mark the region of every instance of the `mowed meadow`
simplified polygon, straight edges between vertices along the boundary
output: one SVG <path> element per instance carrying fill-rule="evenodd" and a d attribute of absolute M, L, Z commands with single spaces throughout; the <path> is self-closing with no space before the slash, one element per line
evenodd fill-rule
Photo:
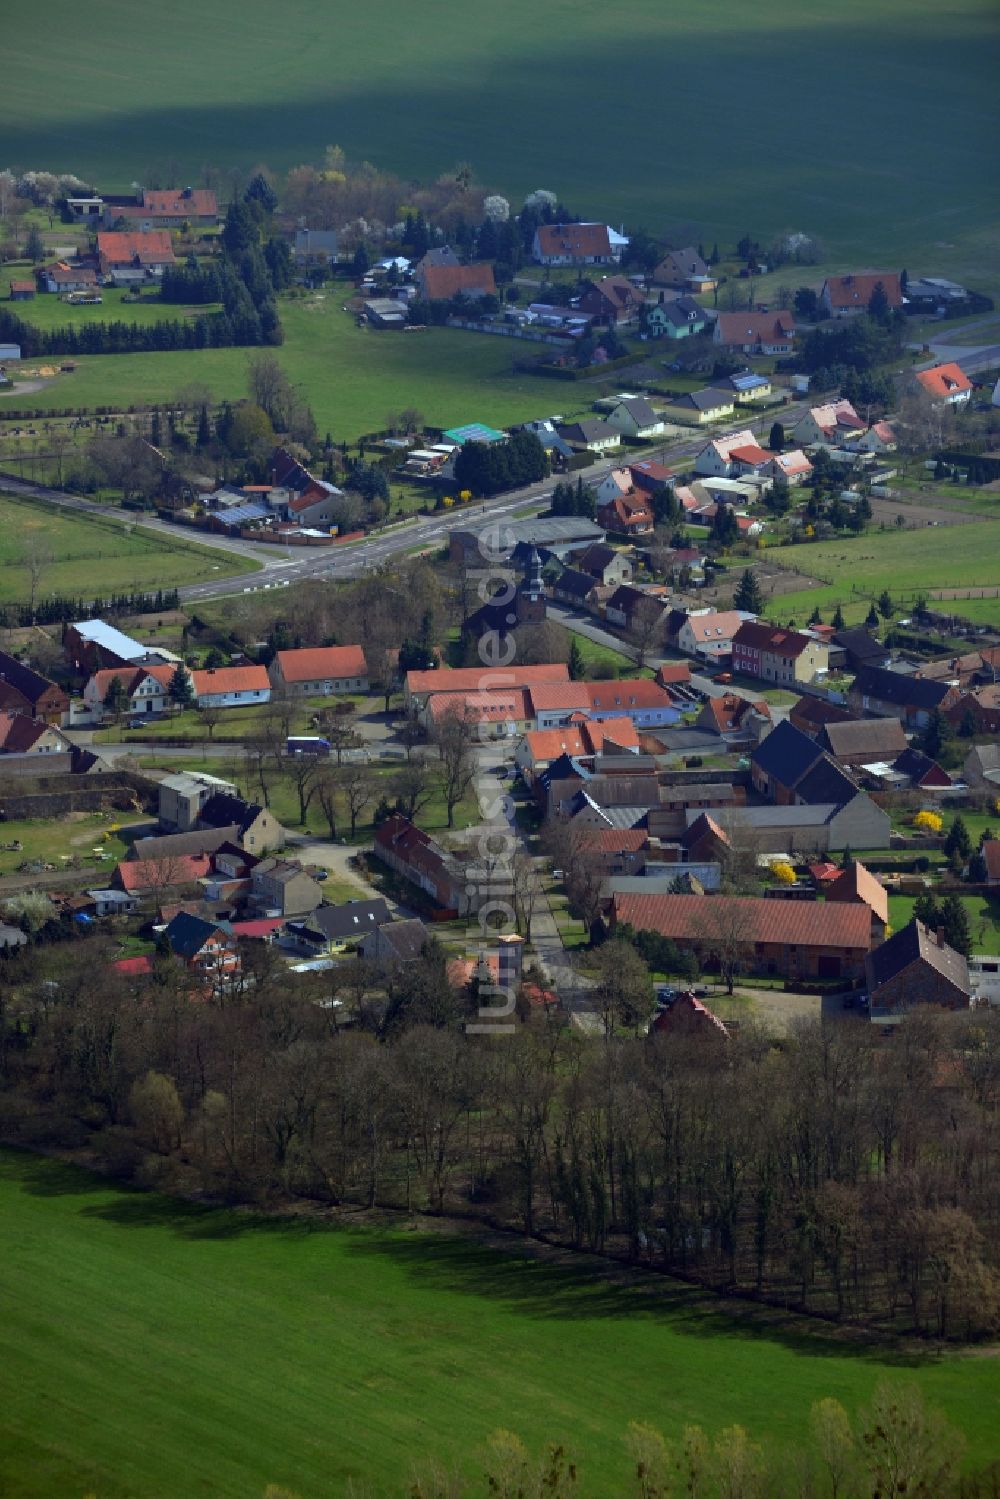
<path fill-rule="evenodd" d="M 279 310 L 286 341 L 273 352 L 311 404 L 321 435 L 329 431 L 338 443 L 384 427 L 388 414 L 416 405 L 432 425 L 448 427 L 479 419 L 498 426 L 550 414 L 585 410 L 598 392 L 590 382 L 580 388 L 512 370 L 515 359 L 538 351 L 535 345 L 519 346 L 509 339 L 432 327 L 406 334 L 358 328 L 354 317 L 342 311 L 344 287 L 335 285 L 303 300 L 281 299 Z M 25 403 L 38 410 L 105 406 L 123 410 L 135 403 L 168 402 L 192 382 L 206 387 L 217 401 L 247 396 L 247 366 L 256 351 L 244 347 L 202 350 L 76 357 L 74 372 L 60 376 L 22 398 L 13 393 L 9 405 Z M 18 304 L 18 315 L 34 323 L 51 316 L 51 299 L 39 298 L 33 303 Z M 78 309 L 59 305 L 65 323 L 73 320 Z M 162 312 L 177 315 L 178 309 L 160 306 Z M 99 314 L 99 307 L 79 310 Z"/>
<path fill-rule="evenodd" d="M 257 569 L 254 561 L 217 547 L 200 546 L 181 534 L 176 537 L 154 532 L 111 514 L 99 517 L 58 510 L 43 503 L 33 503 L 0 492 L 0 603 L 26 602 L 30 595 L 32 566 L 39 571 L 38 598 L 54 595 L 86 598 L 143 590 L 152 591 L 214 580 Z"/>
<path fill-rule="evenodd" d="M 815 606 L 828 621 L 839 604 L 849 625 L 861 622 L 884 589 L 888 589 L 902 614 L 911 609 L 919 595 L 927 596 L 931 606 L 991 624 L 1000 620 L 1000 600 L 998 596 L 937 602 L 933 596 L 936 589 L 997 591 L 1000 587 L 1000 524 L 996 521 L 977 521 L 967 524 L 906 529 L 869 529 L 864 535 L 776 548 L 765 555 L 772 564 L 815 580 L 802 590 L 775 593 L 767 610 L 771 618 L 795 618 L 801 625 Z"/>
<path fill-rule="evenodd" d="M 307 1499 L 338 1499 L 360 1475 L 362 1494 L 402 1495 L 414 1467 L 432 1455 L 474 1472 L 476 1448 L 499 1426 L 518 1432 L 537 1451 L 548 1440 L 563 1441 L 582 1467 L 581 1499 L 613 1494 L 625 1466 L 623 1437 L 631 1420 L 649 1421 L 674 1438 L 690 1422 L 714 1432 L 737 1421 L 771 1445 L 803 1440 L 811 1402 L 831 1394 L 854 1413 L 883 1378 L 913 1380 L 967 1435 L 970 1461 L 981 1465 L 995 1455 L 1000 1408 L 1000 1363 L 979 1355 L 914 1359 L 804 1330 L 802 1323 L 707 1299 L 670 1280 L 610 1278 L 576 1262 L 549 1263 L 432 1233 L 264 1219 L 117 1188 L 79 1170 L 17 1152 L 0 1152 L 0 1219 L 4 1226 L 0 1352 L 6 1394 L 0 1408 L 0 1490 L 7 1499 L 172 1499 L 200 1493 L 218 1499 L 253 1499 L 274 1482 Z"/>
<path fill-rule="evenodd" d="M 203 165 L 287 168 L 338 142 L 352 156 L 424 180 L 468 159 L 481 179 L 515 197 L 538 186 L 553 187 L 575 210 L 643 224 L 655 231 L 692 224 L 709 240 L 795 229 L 818 233 L 836 253 L 867 265 L 885 263 L 978 278 L 997 268 L 995 176 L 996 79 L 1000 71 L 1000 30 L 992 0 L 843 0 L 836 8 L 787 0 L 628 0 L 611 7 L 602 0 L 445 3 L 419 12 L 389 0 L 358 6 L 307 0 L 276 7 L 263 0 L 186 0 L 138 11 L 123 0 L 49 0 L 43 21 L 26 5 L 10 7 L 4 19 L 0 138 L 12 165 L 74 170 L 100 187 L 121 189 L 154 173 L 195 182 Z"/>

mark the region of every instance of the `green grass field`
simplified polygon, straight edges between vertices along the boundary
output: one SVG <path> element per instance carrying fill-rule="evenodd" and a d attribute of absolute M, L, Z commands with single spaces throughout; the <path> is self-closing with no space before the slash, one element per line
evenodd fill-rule
<path fill-rule="evenodd" d="M 127 531 L 127 520 L 74 515 L 42 505 L 0 494 L 0 603 L 28 600 L 31 580 L 24 559 L 38 542 L 52 558 L 42 574 L 37 596 L 58 595 L 93 597 L 97 593 L 165 588 L 219 578 L 253 570 L 255 564 L 218 548 L 209 549 L 137 528 Z"/>
<path fill-rule="evenodd" d="M 678 0 L 543 7 L 519 0 L 500 8 L 483 3 L 444 6 L 431 26 L 407 28 L 405 45 L 388 44 L 407 13 L 393 0 L 356 10 L 302 0 L 289 12 L 256 0 L 223 0 L 209 10 L 191 0 L 138 16 L 120 0 L 97 0 L 83 12 L 68 0 L 52 0 L 41 39 L 35 14 L 18 5 L 6 20 L 0 138 L 14 142 L 19 163 L 77 171 L 100 187 L 122 189 L 155 171 L 195 183 L 206 160 L 222 168 L 265 161 L 276 170 L 319 157 L 331 141 L 406 178 L 430 179 L 466 157 L 483 180 L 516 197 L 538 186 L 551 187 L 576 211 L 662 228 L 689 225 L 709 239 L 731 240 L 749 228 L 763 239 L 788 228 L 814 231 L 838 251 L 871 264 L 883 259 L 945 274 L 998 264 L 987 194 L 996 124 L 997 27 L 990 0 L 956 0 L 945 9 L 932 0 L 847 0 L 835 10 L 783 0 L 750 6 L 719 0 L 693 7 Z M 606 108 L 607 83 L 615 77 L 628 81 Z M 652 120 L 648 100 L 664 102 Z"/>
<path fill-rule="evenodd" d="M 978 953 L 1000 953 L 1000 899 L 977 896 L 961 896 L 968 917 L 972 951 Z M 912 920 L 915 897 L 889 895 L 889 920 L 894 931 L 898 931 Z"/>
<path fill-rule="evenodd" d="M 342 441 L 385 426 L 387 414 L 416 405 L 431 424 L 446 427 L 477 419 L 500 425 L 558 412 L 567 415 L 585 411 L 604 389 L 589 382 L 575 386 L 512 371 L 512 359 L 538 353 L 538 345 L 513 346 L 510 340 L 437 327 L 409 334 L 358 329 L 353 317 L 342 311 L 344 290 L 330 289 L 307 300 L 283 300 L 280 311 L 286 342 L 275 352 L 293 381 L 301 386 L 314 411 L 319 429 Z M 252 349 L 223 349 L 79 357 L 74 372 L 59 376 L 40 391 L 0 398 L 0 419 L 5 405 L 39 408 L 118 406 L 169 400 L 192 381 L 205 385 L 216 400 L 247 395 L 247 367 Z"/>
<path fill-rule="evenodd" d="M 363 1493 L 401 1495 L 413 1465 L 431 1453 L 473 1466 L 475 1448 L 497 1427 L 513 1428 L 538 1450 L 547 1439 L 563 1440 L 585 1467 L 584 1499 L 611 1494 L 623 1466 L 623 1436 L 630 1420 L 650 1421 L 673 1437 L 690 1421 L 715 1431 L 736 1421 L 775 1444 L 804 1438 L 809 1403 L 830 1394 L 854 1411 L 884 1376 L 911 1379 L 965 1431 L 973 1460 L 993 1457 L 1000 1409 L 1000 1366 L 995 1359 L 949 1357 L 909 1364 L 775 1318 L 732 1311 L 669 1280 L 624 1287 L 574 1267 L 542 1264 L 434 1235 L 261 1220 L 124 1190 L 57 1163 L 8 1151 L 0 1155 L 0 1219 L 4 1224 L 5 1315 L 0 1323 L 0 1357 L 7 1391 L 0 1412 L 0 1488 L 8 1499 L 136 1499 L 169 1499 L 198 1494 L 225 1499 L 255 1499 L 271 1481 L 307 1499 L 339 1499 L 351 1477 L 363 1476 Z"/>
<path fill-rule="evenodd" d="M 772 618 L 804 620 L 816 604 L 828 620 L 839 602 L 848 624 L 863 620 L 873 599 L 886 587 L 904 611 L 918 593 L 929 593 L 933 588 L 1000 584 L 1000 527 L 985 520 L 964 525 L 928 527 L 903 531 L 870 529 L 864 536 L 775 548 L 768 558 L 783 568 L 792 568 L 819 580 L 817 586 L 787 593 L 775 593 L 767 609 Z M 988 622 L 1000 620 L 1000 598 L 942 603 L 936 607 L 964 614 L 975 605 L 975 618 Z"/>
<path fill-rule="evenodd" d="M 72 305 L 62 301 L 57 295 L 42 293 L 29 302 L 4 303 L 4 309 L 30 325 L 45 329 L 94 323 L 122 321 L 146 325 L 168 320 L 183 321 L 218 309 L 219 303 L 194 308 L 162 302 L 157 295 L 145 295 L 138 301 L 125 299 L 134 295 L 121 289 L 108 286 L 101 288 L 102 304 Z M 15 262 L 3 267 L 3 279 L 0 283 L 0 293 L 6 296 L 8 277 L 32 278 L 32 269 L 29 262 Z"/>

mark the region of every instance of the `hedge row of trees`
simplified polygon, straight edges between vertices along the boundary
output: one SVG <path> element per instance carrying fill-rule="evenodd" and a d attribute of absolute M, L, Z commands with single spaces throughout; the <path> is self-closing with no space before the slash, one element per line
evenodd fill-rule
<path fill-rule="evenodd" d="M 471 1006 L 448 982 L 445 955 L 435 943 L 414 963 L 384 971 L 357 959 L 292 985 L 279 958 L 248 951 L 246 987 L 194 1005 L 182 969 L 164 957 L 151 979 L 128 980 L 110 971 L 101 938 L 91 938 L 10 958 L 0 980 L 0 1134 L 29 1143 L 92 1147 L 125 1176 L 145 1184 L 251 1202 L 298 1195 L 327 1202 L 477 1213 L 511 1227 L 834 1319 L 944 1338 L 989 1337 L 1000 1319 L 997 1247 L 1000 1242 L 1000 1015 L 914 1012 L 885 1044 L 866 1024 L 805 1025 L 780 1045 L 746 1025 L 734 1039 L 711 1034 L 585 1039 L 518 1006 L 523 1021 L 501 1037 L 469 1037 L 463 1027 Z M 617 940 L 603 947 L 597 1001 L 630 1023 L 644 1006 L 648 977 L 633 946 Z"/>
<path fill-rule="evenodd" d="M 139 592 L 125 593 L 89 600 L 84 598 L 53 595 L 39 599 L 34 605 L 11 603 L 3 606 L 0 616 L 4 628 L 10 629 L 29 626 L 34 623 L 48 624 L 100 617 L 171 611 L 179 607 L 179 592 L 175 589 L 161 589 L 153 593 Z"/>

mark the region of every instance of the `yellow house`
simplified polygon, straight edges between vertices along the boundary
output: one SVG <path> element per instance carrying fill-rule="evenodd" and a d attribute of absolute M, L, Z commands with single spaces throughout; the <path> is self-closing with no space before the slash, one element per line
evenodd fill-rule
<path fill-rule="evenodd" d="M 666 420 L 684 425 L 699 426 L 725 419 L 735 413 L 736 395 L 734 391 L 711 387 L 698 391 L 685 393 L 674 398 L 662 409 Z"/>

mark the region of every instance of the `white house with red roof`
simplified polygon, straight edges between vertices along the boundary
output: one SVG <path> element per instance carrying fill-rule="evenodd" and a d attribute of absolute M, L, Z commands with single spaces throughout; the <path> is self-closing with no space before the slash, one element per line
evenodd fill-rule
<path fill-rule="evenodd" d="M 873 424 L 859 436 L 844 445 L 851 451 L 878 454 L 895 451 L 897 447 L 897 437 L 894 429 L 888 421 L 880 421 Z"/>
<path fill-rule="evenodd" d="M 98 721 L 114 716 L 106 706 L 106 701 L 115 679 L 121 682 L 126 696 L 123 710 L 132 715 L 164 713 L 170 705 L 169 686 L 175 671 L 173 664 L 103 669 L 91 674 L 83 690 L 83 699 L 89 717 Z"/>
<path fill-rule="evenodd" d="M 733 640 L 747 616 L 744 612 L 736 610 L 723 611 L 706 610 L 690 614 L 677 633 L 678 648 L 686 654 L 711 660 L 730 657 L 732 651 Z"/>
<path fill-rule="evenodd" d="M 116 285 L 125 285 L 161 276 L 166 268 L 176 263 L 170 233 L 164 229 L 146 232 L 102 232 L 97 234 L 97 248 L 102 276 Z"/>
<path fill-rule="evenodd" d="M 210 707 L 226 707 L 264 704 L 270 700 L 271 686 L 266 667 L 255 665 L 244 666 L 208 668 L 190 672 L 198 706 Z"/>
<path fill-rule="evenodd" d="M 954 362 L 945 362 L 914 373 L 919 388 L 936 404 L 960 405 L 970 400 L 972 391 L 972 384 L 960 366 Z"/>
<path fill-rule="evenodd" d="M 792 429 L 792 435 L 795 441 L 802 444 L 820 443 L 839 446 L 846 439 L 855 438 L 865 431 L 866 424 L 856 411 L 850 401 L 845 398 L 811 408 L 802 416 Z"/>
<path fill-rule="evenodd" d="M 278 651 L 267 671 L 274 693 L 300 696 L 316 696 L 369 691 L 368 669 L 361 645 L 319 647 Z"/>
<path fill-rule="evenodd" d="M 733 477 L 733 469 L 732 454 L 735 449 L 757 447 L 756 438 L 749 428 L 711 440 L 696 456 L 693 467 L 696 474 L 708 477 Z"/>
<path fill-rule="evenodd" d="M 791 485 L 800 484 L 808 478 L 812 471 L 812 463 L 800 448 L 783 453 L 770 455 L 771 461 L 766 471 L 772 479 L 781 475 Z"/>
<path fill-rule="evenodd" d="M 545 266 L 575 266 L 611 264 L 620 260 L 623 247 L 629 242 L 621 236 L 614 235 L 607 225 L 592 222 L 572 224 L 547 224 L 538 226 L 533 240 L 532 257 L 536 262 Z"/>

